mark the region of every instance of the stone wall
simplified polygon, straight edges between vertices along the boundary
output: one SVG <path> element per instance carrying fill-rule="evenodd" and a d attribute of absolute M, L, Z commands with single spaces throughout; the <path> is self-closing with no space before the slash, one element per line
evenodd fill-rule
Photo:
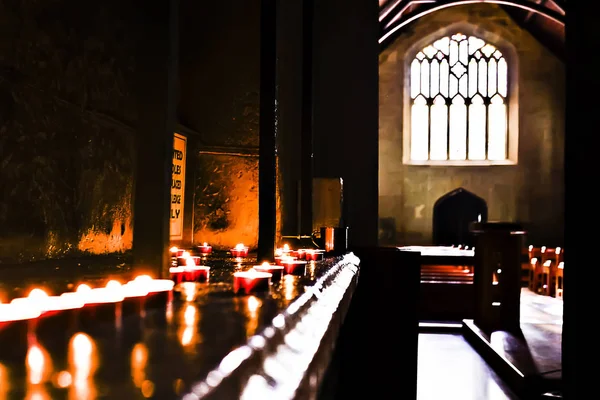
<path fill-rule="evenodd" d="M 260 2 L 256 1 L 216 2 L 203 2 L 188 0 L 181 3 L 180 38 L 180 78 L 181 84 L 178 117 L 182 125 L 197 133 L 196 146 L 190 149 L 189 157 L 197 158 L 194 170 L 195 183 L 188 179 L 188 188 L 195 187 L 193 240 L 198 243 L 209 242 L 215 247 L 227 249 L 241 242 L 251 247 L 256 247 L 258 238 L 258 164 L 257 151 L 259 138 L 258 129 L 259 120 Z M 203 15 L 201 24 L 197 21 Z"/>
<path fill-rule="evenodd" d="M 457 188 L 462 187 L 485 199 L 488 205 L 489 220 L 516 221 L 524 223 L 529 233 L 529 242 L 539 245 L 557 246 L 562 244 L 564 211 L 564 139 L 565 71 L 564 64 L 519 26 L 497 5 L 480 5 L 458 6 L 433 13 L 416 21 L 380 54 L 380 124 L 379 129 L 380 149 L 379 196 L 380 242 L 392 244 L 429 244 L 432 238 L 432 215 L 434 202 L 443 195 Z M 461 22 L 470 25 L 475 32 L 483 30 L 512 44 L 516 50 L 519 70 L 518 93 L 519 141 L 518 165 L 476 167 L 472 166 L 419 166 L 403 164 L 403 92 L 405 53 L 418 40 L 450 25 Z"/>
<path fill-rule="evenodd" d="M 2 0 L 0 6 L 0 190 L 4 194 L 0 206 L 0 262 L 24 261 L 42 257 L 55 257 L 76 252 L 106 253 L 125 250 L 131 247 L 132 237 L 131 215 L 133 126 L 136 116 L 135 100 L 130 85 L 135 69 L 133 51 L 136 39 L 129 28 L 134 24 L 135 12 L 132 3 L 113 0 L 92 3 L 67 0 L 40 1 L 30 0 Z"/>

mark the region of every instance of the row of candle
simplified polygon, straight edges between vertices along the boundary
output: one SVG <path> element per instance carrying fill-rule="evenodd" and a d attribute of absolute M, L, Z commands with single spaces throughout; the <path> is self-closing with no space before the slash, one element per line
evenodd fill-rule
<path fill-rule="evenodd" d="M 0 304 L 0 324 L 10 322 L 34 319 L 46 313 L 77 309 L 89 305 L 112 303 L 117 303 L 129 298 L 143 297 L 155 293 L 172 291 L 174 285 L 174 281 L 162 279 L 154 279 L 146 275 L 142 275 L 124 284 L 114 280 L 110 280 L 105 287 L 93 288 L 86 284 L 80 284 L 74 292 L 67 292 L 57 296 L 48 295 L 44 290 L 37 288 L 33 289 L 26 297 L 16 298 L 7 304 Z"/>
<path fill-rule="evenodd" d="M 286 256 L 291 256 L 300 259 L 312 260 L 315 261 L 319 259 L 325 251 L 320 249 L 302 249 L 294 250 L 290 248 L 288 244 L 284 244 L 284 246 L 275 250 L 275 257 Z M 249 252 L 249 247 L 244 245 L 243 243 L 238 243 L 235 247 L 229 250 L 229 251 L 233 257 L 247 257 Z M 206 241 L 201 245 L 196 247 L 201 255 L 207 255 L 212 253 L 212 247 Z M 172 247 L 170 251 L 173 257 L 182 257 L 187 251 L 184 249 L 180 249 L 176 247 Z"/>

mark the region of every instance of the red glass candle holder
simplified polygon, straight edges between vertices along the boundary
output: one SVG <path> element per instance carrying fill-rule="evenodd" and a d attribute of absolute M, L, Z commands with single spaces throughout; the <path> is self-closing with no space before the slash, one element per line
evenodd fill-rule
<path fill-rule="evenodd" d="M 253 269 L 260 272 L 265 272 L 270 273 L 272 274 L 271 281 L 274 282 L 278 282 L 282 279 L 284 270 L 284 267 L 280 265 L 274 265 L 266 263 L 262 263 L 264 264 L 254 266 Z"/>
<path fill-rule="evenodd" d="M 177 260 L 177 266 L 183 266 L 181 267 L 192 266 L 197 266 L 201 265 L 202 261 L 201 257 L 199 256 L 189 256 L 185 257 L 178 257 Z"/>
<path fill-rule="evenodd" d="M 323 256 L 323 251 L 321 250 L 306 250 L 305 255 L 305 260 L 310 261 L 317 261 L 322 260 Z"/>
<path fill-rule="evenodd" d="M 204 255 L 207 255 L 211 253 L 212 251 L 212 246 L 208 245 L 208 243 L 204 242 L 203 245 L 199 246 L 198 247 L 200 253 Z"/>
<path fill-rule="evenodd" d="M 248 294 L 255 292 L 268 291 L 271 282 L 272 274 L 267 272 L 261 272 L 251 269 L 252 270 L 236 272 L 234 274 L 233 290 L 235 294 L 243 293 Z"/>
<path fill-rule="evenodd" d="M 171 278 L 175 283 L 190 282 L 198 282 L 203 283 L 209 281 L 210 266 L 186 266 L 170 267 L 170 274 Z"/>
<path fill-rule="evenodd" d="M 305 274 L 306 269 L 307 261 L 301 260 L 293 260 L 287 259 L 289 260 L 281 260 L 281 264 L 284 268 L 285 274 L 296 275 L 300 276 Z"/>
<path fill-rule="evenodd" d="M 170 250 L 171 256 L 175 258 L 183 256 L 183 255 L 186 250 L 184 249 L 180 249 L 176 247 L 172 247 Z"/>
<path fill-rule="evenodd" d="M 235 248 L 230 249 L 230 254 L 231 252 L 232 257 L 246 257 L 248 256 L 249 248 L 244 246 L 237 245 Z"/>

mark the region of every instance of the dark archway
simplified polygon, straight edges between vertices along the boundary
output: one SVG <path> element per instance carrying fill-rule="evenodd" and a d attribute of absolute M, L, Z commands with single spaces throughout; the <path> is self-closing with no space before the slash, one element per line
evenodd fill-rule
<path fill-rule="evenodd" d="M 487 222 L 488 209 L 485 200 L 470 192 L 462 188 L 458 188 L 444 195 L 438 199 L 434 205 L 433 212 L 433 241 L 434 245 L 462 245 L 473 246 L 473 240 L 469 231 L 469 224 L 474 221 Z"/>

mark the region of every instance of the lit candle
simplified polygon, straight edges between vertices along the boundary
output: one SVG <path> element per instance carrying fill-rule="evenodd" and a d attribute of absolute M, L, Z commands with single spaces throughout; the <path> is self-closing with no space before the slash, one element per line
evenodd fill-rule
<path fill-rule="evenodd" d="M 284 268 L 285 274 L 296 275 L 304 275 L 306 270 L 307 261 L 303 260 L 299 260 L 293 259 L 287 258 L 289 259 L 282 259 L 280 262 Z"/>
<path fill-rule="evenodd" d="M 202 244 L 204 245 L 198 246 L 200 253 L 206 255 L 211 253 L 212 251 L 212 246 L 208 245 L 207 241 Z"/>
<path fill-rule="evenodd" d="M 282 261 L 289 261 L 296 260 L 297 258 L 297 257 L 289 255 L 290 254 L 284 254 L 286 255 L 276 256 L 274 258 L 276 263 L 281 264 L 282 264 Z"/>
<path fill-rule="evenodd" d="M 185 251 L 184 249 L 180 249 L 174 246 L 170 248 L 170 252 L 172 257 L 178 257 L 183 255 Z"/>
<path fill-rule="evenodd" d="M 245 246 L 241 243 L 239 243 L 233 249 L 229 249 L 233 257 L 246 257 L 248 256 L 249 248 Z"/>
<path fill-rule="evenodd" d="M 260 265 L 254 266 L 253 269 L 260 272 L 264 272 L 271 273 L 272 275 L 271 281 L 274 282 L 279 282 L 281 279 L 283 275 L 284 267 L 280 265 L 274 265 L 267 263 L 269 262 L 265 262 Z"/>
<path fill-rule="evenodd" d="M 305 252 L 305 256 L 304 258 L 309 261 L 316 261 L 321 260 L 323 256 L 324 250 L 314 249 L 307 249 Z"/>
<path fill-rule="evenodd" d="M 183 274 L 185 270 L 185 268 L 183 267 L 178 266 L 174 267 L 170 267 L 169 271 L 170 273 L 170 279 L 176 283 L 180 283 L 183 282 Z"/>
<path fill-rule="evenodd" d="M 189 255 L 182 256 L 177 258 L 177 266 L 200 266 L 202 261 L 200 256 L 192 256 L 188 254 Z"/>
<path fill-rule="evenodd" d="M 198 265 L 193 265 L 189 266 L 185 266 L 171 267 L 170 272 L 171 280 L 176 283 L 189 282 L 198 282 L 203 283 L 208 281 L 209 277 L 210 267 L 206 266 Z"/>
<path fill-rule="evenodd" d="M 299 249 L 298 251 L 297 249 L 296 255 L 298 259 L 303 260 L 305 259 L 307 250 L 305 249 Z"/>
<path fill-rule="evenodd" d="M 233 292 L 236 293 L 242 292 L 248 294 L 259 291 L 268 291 L 269 289 L 272 274 L 267 272 L 262 272 L 251 269 L 247 271 L 234 272 Z"/>

